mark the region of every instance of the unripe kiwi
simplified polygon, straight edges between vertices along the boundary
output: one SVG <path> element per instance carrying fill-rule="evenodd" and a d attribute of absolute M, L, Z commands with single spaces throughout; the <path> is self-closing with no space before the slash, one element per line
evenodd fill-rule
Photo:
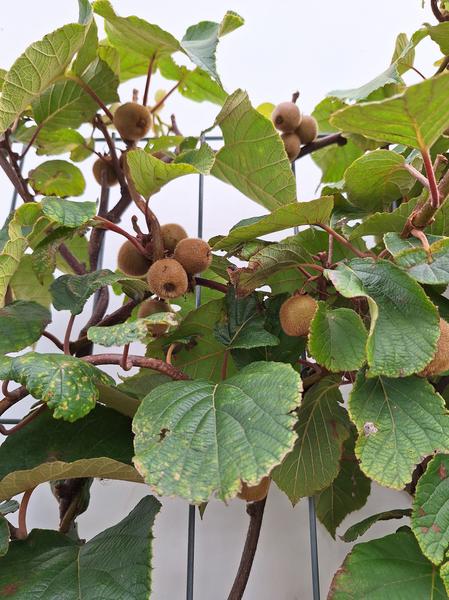
<path fill-rule="evenodd" d="M 313 142 L 316 138 L 318 134 L 318 124 L 315 118 L 310 115 L 303 115 L 300 125 L 295 129 L 295 133 L 298 135 L 301 140 L 302 144 L 307 144 Z"/>
<path fill-rule="evenodd" d="M 118 254 L 117 261 L 118 268 L 127 275 L 140 277 L 146 274 L 150 266 L 151 262 L 137 250 L 133 244 L 127 239 L 121 247 Z"/>
<path fill-rule="evenodd" d="M 211 249 L 208 243 L 198 238 L 184 238 L 176 246 L 174 253 L 174 257 L 184 268 L 191 275 L 203 272 L 205 270 L 209 267 L 212 261 L 212 254 Z"/>
<path fill-rule="evenodd" d="M 149 131 L 152 122 L 150 109 L 135 102 L 127 102 L 116 109 L 114 116 L 114 124 L 123 140 L 137 141 L 144 137 Z"/>
<path fill-rule="evenodd" d="M 295 295 L 285 301 L 281 306 L 279 314 L 280 322 L 282 328 L 285 333 L 290 336 L 304 336 L 308 335 L 310 329 L 310 325 L 317 308 L 317 303 L 310 295 Z"/>
<path fill-rule="evenodd" d="M 154 314 L 166 312 L 172 312 L 168 303 L 164 301 L 160 300 L 152 299 L 148 299 L 140 304 L 137 314 L 139 318 L 143 318 Z M 150 332 L 154 337 L 158 337 L 164 334 L 168 330 L 168 325 L 160 324 L 149 325 Z"/>
<path fill-rule="evenodd" d="M 170 223 L 161 226 L 161 233 L 164 247 L 166 251 L 173 252 L 175 248 L 179 241 L 188 237 L 188 234 L 182 226 L 175 223 Z"/>
<path fill-rule="evenodd" d="M 449 369 L 449 323 L 442 319 L 440 319 L 439 328 L 440 326 L 440 336 L 438 340 L 436 352 L 432 360 L 419 374 L 420 376 L 429 377 L 443 372 Z"/>
<path fill-rule="evenodd" d="M 276 106 L 272 114 L 272 121 L 277 129 L 283 132 L 292 132 L 300 125 L 301 119 L 301 114 L 299 109 L 295 103 L 291 102 L 282 102 Z"/>
<path fill-rule="evenodd" d="M 301 140 L 297 134 L 298 133 L 292 132 L 294 133 L 284 133 L 281 135 L 287 155 L 290 161 L 294 161 L 297 157 L 300 151 L 301 144 Z"/>
<path fill-rule="evenodd" d="M 158 296 L 165 299 L 178 297 L 186 293 L 188 286 L 188 280 L 187 273 L 179 262 L 171 258 L 164 258 L 156 261 L 149 269 L 147 275 L 147 279 L 150 290 Z"/>
<path fill-rule="evenodd" d="M 267 496 L 269 489 L 270 483 L 271 481 L 269 477 L 263 477 L 259 484 L 253 486 L 249 486 L 243 481 L 241 490 L 238 494 L 238 498 L 239 498 L 248 502 L 254 502 L 262 500 Z"/>
<path fill-rule="evenodd" d="M 111 187 L 117 184 L 118 180 L 112 162 L 111 158 L 109 156 L 105 156 L 105 157 L 97 159 L 94 163 L 92 168 L 94 177 L 98 184 L 102 185 L 103 181 L 101 180 L 104 172 L 106 176 L 105 179 L 105 183 L 106 187 Z"/>

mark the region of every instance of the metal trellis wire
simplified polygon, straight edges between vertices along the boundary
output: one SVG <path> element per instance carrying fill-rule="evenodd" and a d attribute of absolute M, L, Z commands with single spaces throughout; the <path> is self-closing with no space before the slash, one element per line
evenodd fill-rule
<path fill-rule="evenodd" d="M 320 600 L 320 587 L 318 553 L 317 527 L 316 518 L 315 497 L 308 497 L 309 530 L 311 561 L 311 567 L 313 600 Z M 195 549 L 195 536 L 196 506 L 189 504 L 188 513 L 187 559 L 186 590 L 186 600 L 194 600 L 194 577 L 195 565 L 194 561 Z M 198 207 L 197 236 L 201 239 L 203 235 L 204 213 L 204 175 L 200 174 L 198 188 Z M 201 304 L 201 287 L 197 286 L 195 292 L 195 306 L 198 308 Z M 7 425 L 13 425 L 19 423 L 20 419 L 14 419 L 0 418 L 0 424 Z M 18 195 L 15 189 L 12 195 L 10 210 L 11 213 L 16 207 Z M 222 136 L 203 136 L 200 141 L 223 141 Z M 99 259 L 98 268 L 101 268 L 104 248 L 102 243 Z M 21 158 L 19 162 L 20 171 L 24 167 L 25 158 Z M 102 137 L 95 137 L 94 142 L 105 142 L 106 140 Z M 295 167 L 295 163 L 292 163 L 292 169 L 296 178 Z M 293 233 L 297 234 L 299 231 L 296 226 Z M 120 141 L 120 138 L 114 136 L 114 141 Z M 149 141 L 147 138 L 142 141 Z"/>

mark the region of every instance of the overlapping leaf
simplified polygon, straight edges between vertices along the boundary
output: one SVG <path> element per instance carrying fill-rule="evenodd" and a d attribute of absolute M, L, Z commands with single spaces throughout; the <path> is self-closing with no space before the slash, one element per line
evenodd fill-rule
<path fill-rule="evenodd" d="M 79 168 L 67 161 L 61 160 L 51 160 L 40 164 L 34 169 L 29 172 L 29 178 L 30 184 L 35 192 L 51 196 L 80 196 L 84 191 L 86 183 L 83 175 Z"/>
<path fill-rule="evenodd" d="M 50 220 L 64 226 L 72 228 L 76 228 L 86 223 L 96 215 L 96 202 L 77 202 L 71 201 L 61 198 L 56 198 L 48 197 L 41 200 L 42 211 Z"/>
<path fill-rule="evenodd" d="M 40 337 L 45 328 L 51 320 L 51 314 L 46 308 L 32 301 L 19 300 L 8 305 L 0 309 L 0 354 L 19 351 L 37 341 Z"/>
<path fill-rule="evenodd" d="M 174 314 L 170 312 L 159 313 L 143 318 L 138 319 L 120 324 L 106 327 L 90 327 L 87 333 L 88 339 L 95 343 L 108 347 L 113 346 L 121 346 L 136 341 L 144 341 L 151 337 L 151 326 L 158 325 L 176 326 L 178 322 Z"/>
<path fill-rule="evenodd" d="M 352 542 L 365 534 L 370 528 L 373 525 L 380 521 L 386 521 L 400 519 L 411 516 L 411 509 L 393 509 L 372 515 L 355 524 L 348 528 L 346 532 L 341 537 L 342 540 L 346 542 Z"/>

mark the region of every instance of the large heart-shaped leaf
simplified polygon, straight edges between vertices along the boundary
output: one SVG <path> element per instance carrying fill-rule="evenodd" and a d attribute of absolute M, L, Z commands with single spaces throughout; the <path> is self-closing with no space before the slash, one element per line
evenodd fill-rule
<path fill-rule="evenodd" d="M 151 589 L 152 531 L 154 520 L 161 506 L 157 499 L 151 496 L 145 496 L 138 504 L 122 521 L 102 532 L 84 544 L 58 532 L 47 530 L 33 530 L 26 540 L 11 543 L 9 552 L 0 562 L 0 593 L 19 600 L 25 600 L 38 597 L 42 600 L 54 600 L 58 598 L 69 600 L 78 600 L 82 598 L 119 598 L 123 600 L 145 600 L 150 597 Z"/>
<path fill-rule="evenodd" d="M 226 101 L 216 120 L 216 124 L 221 128 L 225 143 L 216 156 L 212 174 L 235 187 L 244 194 L 270 211 L 296 200 L 296 182 L 281 139 L 270 120 L 252 107 L 246 92 L 237 89 Z"/>
<path fill-rule="evenodd" d="M 108 385 L 114 385 L 113 379 L 92 365 L 72 356 L 60 354 L 42 354 L 31 352 L 14 358 L 6 357 L 0 357 L 0 379 L 8 379 L 23 384 L 34 397 L 47 403 L 50 408 L 54 409 L 53 416 L 72 422 L 86 415 L 94 408 L 99 395 L 98 389 L 96 384 L 101 383 Z"/>
<path fill-rule="evenodd" d="M 83 193 L 86 185 L 84 177 L 80 169 L 71 163 L 63 160 L 52 160 L 42 163 L 34 169 L 29 172 L 29 178 L 30 184 L 35 192 L 51 196 L 78 196 Z"/>
<path fill-rule="evenodd" d="M 21 350 L 37 341 L 40 337 L 45 328 L 51 322 L 51 314 L 47 309 L 33 301 L 22 301 L 18 300 L 0 309 L 0 352 L 2 354 Z"/>
<path fill-rule="evenodd" d="M 403 377 L 420 371 L 431 361 L 435 353 L 437 341 L 439 337 L 438 315 L 434 306 L 429 300 L 420 286 L 397 266 L 385 260 L 363 259 L 355 258 L 347 264 L 340 264 L 335 271 L 326 271 L 327 275 L 339 292 L 346 297 L 366 297 L 369 303 L 371 318 L 371 326 L 367 344 L 367 358 L 371 375 L 386 375 L 390 377 Z"/>
<path fill-rule="evenodd" d="M 360 460 L 362 469 L 369 477 L 382 485 L 397 489 L 401 489 L 410 482 L 413 470 L 423 457 L 436 451 L 449 452 L 449 414 L 445 407 L 443 398 L 438 394 L 427 380 L 416 376 L 394 379 L 384 377 L 366 378 L 364 373 L 360 372 L 350 396 L 349 407 L 350 415 L 358 430 L 359 436 L 356 446 L 356 455 Z"/>
<path fill-rule="evenodd" d="M 290 365 L 280 363 L 258 362 L 245 367 L 236 375 L 217 384 L 203 380 L 168 383 L 158 387 L 143 400 L 133 421 L 136 454 L 134 463 L 146 482 L 162 495 L 177 495 L 195 503 L 206 502 L 214 492 L 222 501 L 237 496 L 243 481 L 254 486 L 275 467 L 292 448 L 296 437 L 293 429 L 296 418 L 290 412 L 300 403 L 301 379 Z"/>
<path fill-rule="evenodd" d="M 280 489 L 286 493 L 294 506 L 301 498 L 313 495 L 327 487 L 335 478 L 338 474 L 343 442 L 348 438 L 350 425 L 346 410 L 342 406 L 343 399 L 339 390 L 339 379 L 329 376 L 324 378 L 306 392 L 301 406 L 298 411 L 298 422 L 296 426 L 297 438 L 293 451 L 287 455 L 281 465 L 273 471 L 273 478 Z"/>
<path fill-rule="evenodd" d="M 93 477 L 140 482 L 141 478 L 132 465 L 133 449 L 130 419 L 109 408 L 98 406 L 76 424 L 54 419 L 50 411 L 44 411 L 23 429 L 6 438 L 0 447 L 0 499 L 9 498 L 44 482 L 60 479 L 84 477 Z"/>

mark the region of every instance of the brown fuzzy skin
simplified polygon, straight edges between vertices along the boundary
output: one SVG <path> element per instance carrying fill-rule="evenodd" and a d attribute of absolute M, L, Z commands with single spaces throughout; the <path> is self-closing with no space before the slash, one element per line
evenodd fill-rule
<path fill-rule="evenodd" d="M 436 352 L 432 360 L 418 375 L 425 377 L 430 377 L 449 370 L 449 323 L 442 319 L 440 319 L 440 336 L 438 340 Z"/>
<path fill-rule="evenodd" d="M 118 268 L 127 275 L 132 276 L 140 277 L 146 274 L 151 264 L 151 262 L 139 252 L 128 239 L 121 247 L 118 254 L 117 261 Z"/>
<path fill-rule="evenodd" d="M 174 252 L 174 257 L 184 268 L 190 275 L 201 273 L 209 267 L 212 261 L 212 252 L 210 247 L 207 242 L 198 238 L 185 238 L 178 243 Z"/>
<path fill-rule="evenodd" d="M 301 140 L 297 134 L 298 133 L 292 132 L 294 133 L 284 133 L 281 135 L 287 155 L 290 161 L 294 161 L 297 157 L 300 151 L 301 144 Z"/>
<path fill-rule="evenodd" d="M 172 253 L 175 249 L 178 242 L 188 237 L 188 235 L 184 228 L 180 225 L 175 223 L 169 223 L 161 226 L 161 233 L 164 247 L 168 252 Z"/>
<path fill-rule="evenodd" d="M 310 325 L 316 311 L 318 305 L 315 299 L 308 295 L 296 295 L 286 300 L 282 305 L 279 313 L 280 323 L 283 330 L 287 335 L 296 337 L 309 335 Z"/>
<path fill-rule="evenodd" d="M 179 262 L 171 258 L 157 260 L 150 268 L 147 274 L 147 280 L 150 290 L 159 297 L 165 299 L 176 298 L 186 293 L 188 288 L 188 280 L 187 273 Z"/>
<path fill-rule="evenodd" d="M 140 319 L 154 314 L 166 312 L 172 312 L 170 307 L 168 303 L 164 301 L 160 300 L 152 299 L 148 299 L 140 304 L 137 315 Z M 158 337 L 164 334 L 168 330 L 168 325 L 159 324 L 149 325 L 150 332 L 154 337 Z"/>
<path fill-rule="evenodd" d="M 296 128 L 295 132 L 301 140 L 302 144 L 306 144 L 311 143 L 317 138 L 318 132 L 318 124 L 315 118 L 310 115 L 303 115 L 300 125 Z"/>
<path fill-rule="evenodd" d="M 119 107 L 114 114 L 114 125 L 123 139 L 129 141 L 138 141 L 146 135 L 151 127 L 152 121 L 150 109 L 134 102 L 127 102 Z"/>
<path fill-rule="evenodd" d="M 292 102 L 282 102 L 276 106 L 272 114 L 272 119 L 273 123 L 277 129 L 285 133 L 293 132 L 301 123 L 301 114 L 297 105 Z"/>
<path fill-rule="evenodd" d="M 98 158 L 94 163 L 92 168 L 94 177 L 98 184 L 102 186 L 102 177 L 103 173 L 106 173 L 106 177 L 105 182 L 106 187 L 111 187 L 117 184 L 118 180 L 110 157 L 106 156 L 102 159 Z"/>
<path fill-rule="evenodd" d="M 263 477 L 259 484 L 253 486 L 249 486 L 244 482 L 242 482 L 242 488 L 237 497 L 248 502 L 254 502 L 262 500 L 268 495 L 269 488 L 271 481 L 269 477 Z"/>

